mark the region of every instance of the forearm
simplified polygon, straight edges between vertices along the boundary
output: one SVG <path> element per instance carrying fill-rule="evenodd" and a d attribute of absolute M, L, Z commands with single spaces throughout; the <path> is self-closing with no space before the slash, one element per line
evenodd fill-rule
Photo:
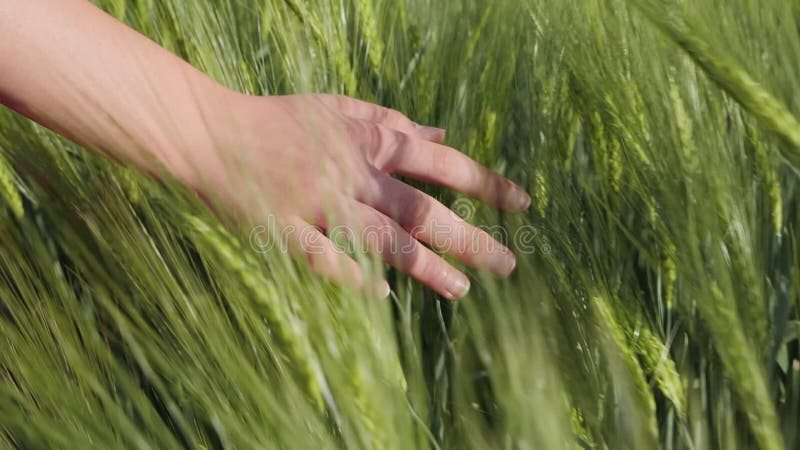
<path fill-rule="evenodd" d="M 193 171 L 190 154 L 208 156 L 215 140 L 206 124 L 223 118 L 231 95 L 226 89 L 187 63 L 103 12 L 86 0 L 0 0 L 0 100 L 7 106 L 85 146 L 134 163 L 151 172 L 159 172 L 161 165 L 180 178 L 188 179 Z"/>

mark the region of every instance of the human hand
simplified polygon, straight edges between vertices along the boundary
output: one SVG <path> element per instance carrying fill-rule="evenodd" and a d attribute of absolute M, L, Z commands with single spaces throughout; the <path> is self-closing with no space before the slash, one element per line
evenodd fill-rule
<path fill-rule="evenodd" d="M 217 137 L 214 154 L 193 157 L 196 173 L 190 181 L 204 196 L 217 198 L 227 206 L 252 220 L 259 221 L 250 212 L 255 203 L 263 202 L 284 229 L 278 233 L 296 257 L 305 257 L 314 271 L 338 283 L 353 283 L 358 287 L 388 295 L 388 285 L 381 279 L 378 286 L 365 286 L 360 266 L 322 233 L 343 230 L 367 250 L 449 299 L 459 299 L 469 290 L 469 279 L 422 243 L 444 252 L 468 265 L 487 270 L 499 277 L 510 275 L 515 265 L 515 257 L 509 250 L 482 230 L 471 225 L 432 197 L 391 176 L 397 174 L 451 188 L 510 212 L 526 210 L 531 198 L 518 186 L 453 149 L 442 145 L 445 131 L 417 125 L 399 112 L 346 97 L 323 94 L 261 97 L 232 94 L 236 98 L 226 102 L 235 126 L 225 130 L 210 130 Z"/>
<path fill-rule="evenodd" d="M 510 274 L 516 262 L 512 253 L 486 233 L 470 225 L 433 198 L 390 176 L 397 174 L 449 187 L 508 211 L 525 210 L 531 200 L 523 190 L 455 150 L 439 144 L 445 138 L 442 130 L 419 127 L 398 112 L 344 97 L 327 95 L 256 97 L 234 93 L 148 39 L 84 1 L 32 0 L 25 2 L 0 2 L 0 17 L 0 59 L 7 63 L 0 75 L 0 102 L 81 144 L 157 175 L 170 174 L 195 189 L 222 212 L 232 211 L 240 217 L 259 222 L 257 207 L 264 205 L 282 227 L 279 234 L 296 256 L 307 258 L 312 268 L 333 280 L 372 290 L 365 282 L 359 266 L 321 233 L 344 229 L 361 246 L 451 300 L 464 296 L 470 286 L 467 277 L 421 243 L 449 254 L 468 265 L 488 270 L 499 277 Z M 388 294 L 388 285 L 382 280 L 376 290 Z M 101 43 L 92 38 L 94 33 L 109 37 Z"/>

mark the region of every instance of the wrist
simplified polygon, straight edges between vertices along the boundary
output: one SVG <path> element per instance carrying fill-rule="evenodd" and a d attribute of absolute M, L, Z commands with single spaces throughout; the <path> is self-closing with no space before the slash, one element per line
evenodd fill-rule
<path fill-rule="evenodd" d="M 196 91 L 196 101 L 181 133 L 185 136 L 183 145 L 170 146 L 168 172 L 175 178 L 202 195 L 208 201 L 215 202 L 222 199 L 229 199 L 235 194 L 232 187 L 250 165 L 248 161 L 242 160 L 248 154 L 237 150 L 250 144 L 246 141 L 252 138 L 259 103 L 263 103 L 264 98 L 242 94 L 214 82 L 214 86 L 208 85 Z"/>
<path fill-rule="evenodd" d="M 153 151 L 165 170 L 172 176 L 194 188 L 198 188 L 207 181 L 209 167 L 220 158 L 229 144 L 234 126 L 239 121 L 236 117 L 242 99 L 240 94 L 221 85 L 203 75 L 200 80 L 190 83 L 190 100 L 173 105 L 163 124 L 162 136 L 166 136 Z"/>

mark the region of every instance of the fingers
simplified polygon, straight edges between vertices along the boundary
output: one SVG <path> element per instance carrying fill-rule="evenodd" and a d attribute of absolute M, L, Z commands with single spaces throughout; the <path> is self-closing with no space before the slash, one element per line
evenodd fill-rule
<path fill-rule="evenodd" d="M 407 134 L 378 125 L 367 134 L 370 140 L 366 144 L 371 147 L 372 163 L 379 169 L 387 173 L 395 173 L 423 181 L 437 184 L 466 194 L 505 211 L 518 212 L 526 210 L 531 202 L 530 197 L 523 189 L 504 177 L 479 164 L 464 154 L 452 148 L 413 137 Z"/>
<path fill-rule="evenodd" d="M 468 223 L 432 197 L 386 174 L 376 174 L 376 184 L 362 194 L 363 201 L 385 215 L 394 219 L 409 235 L 451 255 L 466 264 L 478 268 L 487 270 L 496 276 L 503 277 L 508 276 L 513 270 L 516 264 L 516 260 L 512 252 L 486 232 Z"/>
<path fill-rule="evenodd" d="M 454 300 L 461 298 L 468 292 L 470 284 L 468 278 L 414 238 L 397 223 L 369 206 L 354 200 L 345 200 L 347 217 L 337 218 L 337 222 L 356 232 L 351 236 L 368 251 L 380 256 L 384 261 L 434 290 L 447 299 Z M 336 231 L 329 229 L 329 234 Z"/>
<path fill-rule="evenodd" d="M 424 140 L 440 143 L 444 141 L 446 133 L 443 129 L 416 124 L 403 114 L 395 110 L 342 95 L 317 94 L 318 99 L 331 108 L 339 111 L 343 114 L 352 118 L 378 124 L 391 129 L 397 130 Z"/>
<path fill-rule="evenodd" d="M 389 285 L 382 279 L 367 285 L 364 279 L 360 265 L 337 247 L 315 227 L 299 218 L 295 218 L 287 221 L 284 231 L 284 238 L 290 252 L 294 257 L 305 259 L 313 271 L 323 277 L 335 283 L 342 285 L 348 285 L 364 292 L 384 298 L 389 295 Z"/>
<path fill-rule="evenodd" d="M 318 98 L 327 105 L 358 121 L 364 122 L 361 126 L 355 124 L 354 129 L 360 130 L 358 140 L 364 143 L 374 157 L 376 167 L 388 173 L 394 173 L 437 184 L 462 192 L 498 208 L 511 212 L 518 212 L 527 209 L 531 201 L 529 195 L 520 187 L 509 180 L 481 165 L 459 151 L 441 144 L 444 139 L 444 130 L 417 125 L 398 111 L 345 96 L 324 94 L 319 94 Z"/>

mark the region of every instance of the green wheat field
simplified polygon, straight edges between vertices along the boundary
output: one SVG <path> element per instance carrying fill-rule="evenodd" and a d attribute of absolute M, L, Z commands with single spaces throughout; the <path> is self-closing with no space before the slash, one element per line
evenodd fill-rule
<path fill-rule="evenodd" d="M 281 252 L 257 252 L 248 233 L 224 226 L 197 197 L 171 182 L 160 183 L 94 155 L 7 110 L 0 111 L 0 448 L 111 449 L 697 449 L 800 449 L 800 2 L 785 0 L 101 0 L 101 7 L 231 88 L 252 94 L 341 93 L 397 109 L 417 121 L 449 129 L 447 143 L 523 185 L 534 199 L 529 213 L 509 216 L 443 189 L 417 184 L 479 225 L 503 231 L 518 256 L 518 270 L 506 281 L 472 271 L 472 293 L 461 302 L 446 302 L 403 275 L 390 270 L 391 297 L 380 301 L 325 282 Z"/>

